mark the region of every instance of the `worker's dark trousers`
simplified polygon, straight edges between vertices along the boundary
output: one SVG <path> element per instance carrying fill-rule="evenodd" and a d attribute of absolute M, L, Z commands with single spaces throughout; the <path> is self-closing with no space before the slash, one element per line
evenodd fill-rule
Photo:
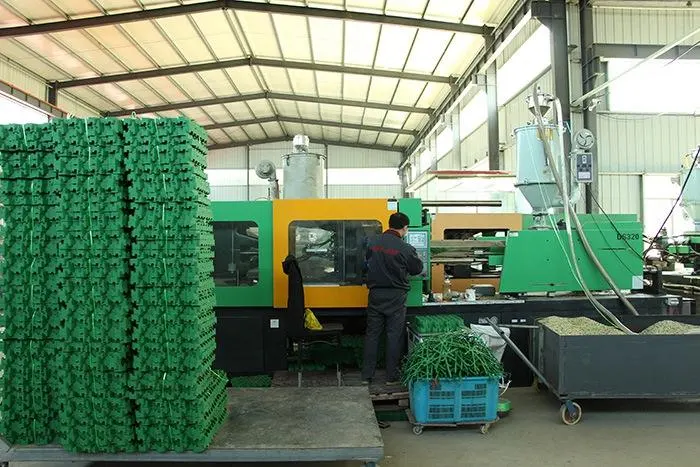
<path fill-rule="evenodd" d="M 386 349 L 386 368 L 388 381 L 395 381 L 399 379 L 400 373 L 399 365 L 403 349 L 405 331 L 406 309 L 406 301 L 407 291 L 400 289 L 370 289 L 367 310 L 367 327 L 365 339 L 363 368 L 361 377 L 365 380 L 374 378 L 380 339 L 385 327 L 387 332 Z"/>

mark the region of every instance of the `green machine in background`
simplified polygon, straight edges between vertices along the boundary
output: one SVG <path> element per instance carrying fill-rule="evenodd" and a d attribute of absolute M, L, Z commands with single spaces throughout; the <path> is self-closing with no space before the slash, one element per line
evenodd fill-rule
<path fill-rule="evenodd" d="M 241 201 L 237 202 L 215 202 L 211 203 L 213 214 L 215 243 L 214 272 L 216 304 L 221 307 L 273 307 L 272 241 L 273 237 L 272 208 L 272 201 Z"/>
<path fill-rule="evenodd" d="M 562 225 L 562 229 L 526 229 L 515 232 L 509 232 L 505 240 L 505 247 L 497 254 L 492 250 L 490 260 L 495 264 L 502 264 L 500 292 L 507 293 L 582 291 L 582 287 L 574 273 L 573 261 L 577 262 L 585 285 L 592 291 L 610 290 L 610 286 L 596 267 L 584 248 L 579 234 L 572 228 L 575 257 L 570 252 L 568 235 Z M 643 288 L 643 260 L 641 254 L 643 244 L 642 227 L 635 215 L 612 215 L 608 218 L 602 215 L 589 215 L 578 215 L 586 236 L 598 259 L 619 288 L 632 290 Z"/>
<path fill-rule="evenodd" d="M 445 264 L 488 264 L 490 269 L 499 272 L 500 280 L 498 291 L 503 294 L 518 294 L 560 292 L 579 292 L 584 289 L 574 274 L 574 259 L 578 264 L 583 280 L 588 289 L 595 291 L 611 290 L 610 286 L 585 250 L 578 232 L 572 227 L 575 260 L 571 253 L 568 235 L 560 215 L 548 215 L 548 228 L 543 228 L 542 219 L 535 220 L 533 215 L 523 215 L 523 228 L 498 237 L 486 236 L 465 240 L 434 241 L 431 252 L 437 263 Z M 585 234 L 598 259 L 619 288 L 625 290 L 643 289 L 642 227 L 635 215 L 621 214 L 608 216 L 588 214 L 582 214 L 578 216 Z"/>

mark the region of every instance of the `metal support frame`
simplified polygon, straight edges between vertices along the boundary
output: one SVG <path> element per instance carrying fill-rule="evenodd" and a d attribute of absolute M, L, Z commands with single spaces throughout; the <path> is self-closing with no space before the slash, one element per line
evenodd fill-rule
<path fill-rule="evenodd" d="M 324 154 L 326 158 L 325 171 L 325 184 L 324 182 L 325 197 L 328 198 L 329 196 L 329 185 L 328 181 L 329 167 L 329 149 L 328 151 L 329 146 L 327 142 L 324 145 Z"/>
<path fill-rule="evenodd" d="M 593 9 L 588 0 L 583 0 L 579 3 L 581 50 L 581 58 L 583 93 L 589 93 L 597 84 L 597 79 L 600 75 L 600 61 L 596 54 L 593 33 Z M 598 209 L 592 198 L 598 199 L 599 181 L 599 175 L 598 170 L 599 164 L 597 147 L 595 145 L 591 150 L 595 163 L 593 164 L 592 183 L 585 185 L 585 209 L 587 213 L 597 213 Z M 582 107 L 583 113 L 583 125 L 597 137 L 597 117 L 589 100 L 584 102 Z"/>
<path fill-rule="evenodd" d="M 291 148 L 291 138 L 288 136 L 282 136 L 282 137 L 234 142 L 209 145 L 207 149 L 211 150 L 224 149 L 236 147 L 249 146 L 278 142 L 289 142 Z M 345 142 L 341 141 L 331 141 L 317 140 L 312 138 L 311 143 L 326 144 L 333 146 L 359 148 L 397 152 L 401 152 L 403 148 L 391 146 L 356 143 Z"/>
<path fill-rule="evenodd" d="M 47 99 L 48 103 L 54 106 L 57 106 L 58 94 L 58 90 L 57 83 L 53 82 L 49 84 L 47 92 Z"/>
<path fill-rule="evenodd" d="M 250 173 L 251 169 L 250 165 L 251 161 L 250 156 L 250 146 L 246 144 L 245 148 L 246 168 L 246 198 L 249 202 L 251 199 L 251 194 Z"/>
<path fill-rule="evenodd" d="M 513 8 L 499 28 L 488 35 L 487 45 L 481 53 L 469 66 L 467 70 L 457 81 L 448 95 L 439 106 L 432 113 L 428 122 L 419 133 L 417 137 L 404 153 L 404 159 L 410 156 L 438 123 L 441 115 L 457 102 L 461 95 L 477 76 L 493 59 L 502 45 L 507 42 L 511 34 L 530 11 L 530 0 L 520 0 Z"/>
<path fill-rule="evenodd" d="M 461 145 L 461 139 L 460 110 L 460 106 L 457 106 L 453 111 L 451 117 L 451 125 L 453 138 L 452 157 L 452 161 L 451 168 L 458 170 L 462 168 Z"/>
<path fill-rule="evenodd" d="M 204 126 L 204 130 L 209 130 L 226 128 L 257 124 L 276 122 L 283 123 L 296 123 L 304 125 L 313 125 L 354 129 L 360 130 L 399 134 L 404 135 L 415 136 L 417 131 L 398 128 L 386 127 L 358 124 L 320 120 L 282 116 L 267 117 L 230 122 L 217 123 Z"/>
<path fill-rule="evenodd" d="M 164 77 L 182 74 L 241 67 L 251 67 L 255 66 L 294 69 L 383 77 L 448 84 L 453 84 L 456 78 L 429 74 L 387 70 L 341 65 L 320 64 L 308 62 L 250 57 L 244 58 L 177 66 L 99 76 L 95 77 L 60 81 L 56 83 L 58 88 L 67 88 L 102 84 L 159 77 Z"/>
<path fill-rule="evenodd" d="M 68 114 L 54 106 L 56 105 L 45 101 L 27 93 L 16 87 L 6 82 L 0 80 L 0 92 L 8 95 L 19 101 L 24 102 L 40 110 L 53 117 L 60 118 L 66 118 Z"/>
<path fill-rule="evenodd" d="M 596 43 L 592 45 L 592 57 L 599 57 L 623 59 L 644 59 L 661 49 L 665 45 L 621 44 Z M 696 46 L 677 45 L 656 58 L 661 59 L 667 59 L 671 60 L 686 59 L 700 60 L 700 47 Z M 581 10 L 583 13 L 584 7 L 591 9 L 590 5 L 584 5 L 585 2 L 581 4 Z"/>
<path fill-rule="evenodd" d="M 191 4 L 147 9 L 139 11 L 124 13 L 120 13 L 23 26 L 0 28 L 0 37 L 17 37 L 38 34 L 44 34 L 70 30 L 128 23 L 177 16 L 189 15 L 204 12 L 219 10 L 252 11 L 274 14 L 301 15 L 302 16 L 357 21 L 431 29 L 460 33 L 481 35 L 491 33 L 491 28 L 485 25 L 474 25 L 417 18 L 321 8 L 231 0 L 214 0 Z"/>
<path fill-rule="evenodd" d="M 569 71 L 569 48 L 566 0 L 552 0 L 548 1 L 533 1 L 531 5 L 533 18 L 536 18 L 550 30 L 550 42 L 551 66 L 554 77 L 554 93 L 561 103 L 561 116 L 565 125 L 571 123 L 571 105 Z M 564 153 L 568 155 L 571 151 L 571 143 L 570 138 L 564 137 Z M 571 170 L 570 159 L 566 157 L 566 170 L 567 180 Z"/>
<path fill-rule="evenodd" d="M 269 92 L 257 93 L 223 97 L 158 105 L 132 109 L 125 109 L 107 112 L 104 115 L 113 117 L 124 116 L 128 116 L 133 113 L 138 114 L 162 112 L 172 110 L 240 102 L 262 99 L 285 100 L 344 106 L 350 106 L 388 110 L 412 113 L 430 113 L 433 109 L 403 105 L 389 104 L 332 98 Z"/>
<path fill-rule="evenodd" d="M 497 88 L 497 71 L 496 60 L 486 69 L 486 84 L 487 116 L 488 152 L 489 170 L 500 170 L 499 118 L 498 113 Z"/>

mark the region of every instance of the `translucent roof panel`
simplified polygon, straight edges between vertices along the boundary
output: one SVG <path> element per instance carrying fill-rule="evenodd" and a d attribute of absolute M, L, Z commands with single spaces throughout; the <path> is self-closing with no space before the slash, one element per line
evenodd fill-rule
<path fill-rule="evenodd" d="M 133 40 L 137 44 L 147 52 L 149 56 L 153 58 L 159 67 L 165 67 L 183 64 L 183 60 L 178 53 L 179 52 L 163 35 L 153 22 L 147 22 L 126 23 L 120 26 Z"/>
<path fill-rule="evenodd" d="M 403 69 L 409 54 L 413 40 L 417 32 L 417 29 L 402 26 L 386 25 L 382 29 L 382 33 L 380 38 L 376 56 L 375 66 L 378 68 L 393 69 L 399 70 Z"/>
<path fill-rule="evenodd" d="M 285 59 L 294 60 L 310 61 L 312 59 L 310 37 L 306 18 L 299 16 L 275 15 L 273 18 L 273 25 L 276 33 L 276 37 L 279 41 L 282 53 Z"/>
<path fill-rule="evenodd" d="M 345 23 L 345 36 L 344 59 L 346 64 L 359 66 L 372 67 L 379 34 L 380 26 L 376 24 L 349 21 Z"/>
<path fill-rule="evenodd" d="M 317 91 L 315 74 L 313 71 L 294 69 L 287 70 L 292 87 L 293 92 L 298 94 L 313 95 L 318 95 Z"/>
<path fill-rule="evenodd" d="M 435 68 L 454 34 L 449 32 L 423 29 L 418 31 L 417 35 L 410 54 L 406 63 L 406 70 L 427 73 L 432 73 L 433 69 Z"/>
<path fill-rule="evenodd" d="M 298 111 L 302 118 L 309 119 L 313 119 L 317 120 L 321 118 L 320 113 L 319 104 L 313 103 L 302 102 L 298 102 L 297 107 Z"/>
<path fill-rule="evenodd" d="M 346 106 L 342 107 L 341 122 L 346 123 L 361 124 L 365 108 Z"/>
<path fill-rule="evenodd" d="M 317 71 L 314 73 L 318 89 L 319 95 L 334 96 L 342 97 L 342 87 L 343 75 L 340 73 L 334 73 Z"/>
<path fill-rule="evenodd" d="M 369 86 L 372 79 L 375 79 L 368 76 L 358 75 L 346 75 L 343 81 L 342 98 L 350 100 L 358 100 L 362 101 L 366 100 Z"/>
<path fill-rule="evenodd" d="M 302 120 L 306 123 L 272 121 L 210 130 L 211 142 L 226 144 L 279 137 L 304 131 L 314 138 L 349 143 L 393 145 L 402 150 L 413 142 L 413 136 L 374 130 L 380 127 L 413 131 L 421 130 L 428 121 L 427 113 L 410 112 L 412 107 L 437 109 L 448 94 L 451 86 L 434 80 L 461 76 L 483 48 L 484 40 L 479 34 L 457 33 L 435 28 L 362 21 L 357 14 L 351 20 L 304 13 L 306 7 L 442 21 L 449 26 L 458 23 L 497 26 L 517 0 L 249 0 L 274 6 L 283 4 L 298 9 L 298 14 L 247 11 L 233 2 L 224 10 L 208 0 L 7 0 L 0 2 L 0 28 L 89 17 L 104 17 L 97 26 L 82 30 L 77 27 L 0 39 L 0 53 L 49 82 L 92 78 L 98 84 L 71 86 L 58 91 L 64 97 L 74 98 L 98 112 L 127 111 L 142 115 L 150 115 L 152 106 L 168 104 L 171 109 L 158 115 L 185 115 L 202 124 L 225 124 L 275 117 Z M 145 9 L 142 20 L 120 23 L 109 17 L 122 12 L 138 12 Z M 154 8 L 174 8 L 181 13 L 156 18 L 147 11 Z M 212 8 L 194 13 L 186 12 L 191 4 L 210 2 Z M 174 74 L 167 68 L 189 66 L 187 73 Z M 133 78 L 130 73 L 148 71 L 148 79 Z M 238 95 L 250 96 L 239 102 L 220 102 Z M 256 59 L 272 61 L 263 67 Z M 272 99 L 266 93 L 284 94 Z M 365 125 L 368 129 L 342 127 Z"/>
<path fill-rule="evenodd" d="M 214 53 L 216 58 L 220 60 L 243 57 L 245 55 L 239 45 L 227 20 L 226 15 L 218 11 L 212 11 L 192 15 L 192 19 L 203 35 L 207 43 Z"/>
<path fill-rule="evenodd" d="M 236 67 L 238 68 L 227 69 L 226 72 L 235 86 L 241 94 L 259 92 L 261 89 L 253 70 L 251 67 Z"/>
<path fill-rule="evenodd" d="M 379 109 L 372 109 L 368 108 L 364 110 L 362 123 L 366 125 L 376 126 L 380 126 L 384 121 L 386 117 L 387 111 Z"/>

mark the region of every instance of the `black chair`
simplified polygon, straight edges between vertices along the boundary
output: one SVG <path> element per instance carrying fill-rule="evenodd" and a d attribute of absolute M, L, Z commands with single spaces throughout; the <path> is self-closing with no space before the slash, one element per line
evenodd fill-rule
<path fill-rule="evenodd" d="M 306 352 L 312 344 L 324 343 L 341 348 L 341 338 L 344 328 L 341 323 L 325 323 L 321 322 L 322 330 L 310 330 L 305 327 L 304 319 L 306 309 L 302 275 L 296 258 L 292 255 L 288 255 L 282 264 L 283 270 L 288 277 L 288 297 L 287 312 L 288 316 L 287 337 L 293 350 L 296 346 L 298 358 L 298 386 L 301 387 L 302 381 L 302 369 Z M 336 374 L 338 385 L 341 386 L 341 372 L 340 365 L 336 363 Z"/>

